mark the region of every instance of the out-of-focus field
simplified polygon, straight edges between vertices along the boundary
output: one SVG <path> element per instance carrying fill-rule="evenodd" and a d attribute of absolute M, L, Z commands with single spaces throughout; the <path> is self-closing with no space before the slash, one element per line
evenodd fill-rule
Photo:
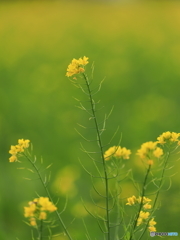
<path fill-rule="evenodd" d="M 157 2 L 133 4 L 70 2 L 64 2 L 0 3 L 0 10 L 0 144 L 1 148 L 0 175 L 0 239 L 31 239 L 30 229 L 23 221 L 23 207 L 38 194 L 43 196 L 44 193 L 36 177 L 31 181 L 27 181 L 22 178 L 30 176 L 29 172 L 19 169 L 24 163 L 8 163 L 10 145 L 14 145 L 19 138 L 30 139 L 33 144 L 34 152 L 40 161 L 42 155 L 46 166 L 53 162 L 50 188 L 55 196 L 60 196 L 59 205 L 62 209 L 65 202 L 64 194 L 68 188 L 69 199 L 66 211 L 63 215 L 66 222 L 77 239 L 85 239 L 80 230 L 82 223 L 79 217 L 85 216 L 90 232 L 96 234 L 97 229 L 93 225 L 94 220 L 88 218 L 81 208 L 81 197 L 90 202 L 89 191 L 92 187 L 89 177 L 82 169 L 78 161 L 79 156 L 84 162 L 91 161 L 80 150 L 81 138 L 74 129 L 79 122 L 88 125 L 89 121 L 84 112 L 75 108 L 76 102 L 73 97 L 84 99 L 79 90 L 73 87 L 65 76 L 67 66 L 73 58 L 78 58 L 85 55 L 89 57 L 90 65 L 95 62 L 94 85 L 105 77 L 102 89 L 97 98 L 101 99 L 101 106 L 105 106 L 101 111 L 102 115 L 109 112 L 113 104 L 114 110 L 107 124 L 104 142 L 108 142 L 118 125 L 122 134 L 122 146 L 132 149 L 133 156 L 142 143 L 150 140 L 154 141 L 163 131 L 171 131 L 180 132 L 180 13 L 180 2 Z M 180 196 L 179 173 L 172 177 L 171 190 L 162 192 L 160 209 L 156 212 L 157 230 L 161 232 L 178 232 L 180 228 L 180 219 L 179 200 Z M 135 176 L 143 174 L 143 170 L 138 170 L 139 160 L 136 156 L 126 163 L 135 170 Z M 179 172 L 180 166 L 179 162 L 174 162 L 175 168 L 171 169 L 171 174 Z M 59 180 L 63 182 L 60 193 L 56 190 Z M 92 138 L 91 131 L 88 130 L 84 132 L 87 137 Z M 132 196 L 132 192 L 125 190 L 126 196 Z M 117 144 L 118 136 L 111 144 Z M 71 225 L 70 223 L 75 216 L 75 220 Z M 59 236 L 58 240 L 65 239 Z M 89 149 L 93 149 L 92 143 Z M 127 189 L 131 188 L 127 184 Z"/>

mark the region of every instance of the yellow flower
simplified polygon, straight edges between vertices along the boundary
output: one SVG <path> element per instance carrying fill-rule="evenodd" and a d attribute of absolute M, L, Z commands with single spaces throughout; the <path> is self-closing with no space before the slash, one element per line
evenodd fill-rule
<path fill-rule="evenodd" d="M 16 147 L 17 146 L 11 146 L 11 149 L 9 151 L 10 154 L 15 155 L 19 152 L 18 151 Z"/>
<path fill-rule="evenodd" d="M 153 155 L 158 158 L 163 155 L 163 150 L 161 148 L 157 147 L 153 152 Z"/>
<path fill-rule="evenodd" d="M 40 212 L 39 216 L 39 220 L 45 220 L 47 216 L 47 213 L 45 212 Z"/>
<path fill-rule="evenodd" d="M 143 224 L 143 221 L 147 219 L 149 217 L 150 213 L 149 212 L 145 212 L 141 211 L 140 212 L 137 222 L 137 226 L 139 226 L 142 222 Z"/>
<path fill-rule="evenodd" d="M 151 232 L 156 232 L 156 228 L 153 226 L 157 224 L 154 220 L 154 218 L 153 218 L 149 221 L 149 225 L 148 230 Z"/>
<path fill-rule="evenodd" d="M 38 203 L 40 206 L 41 204 L 41 211 L 47 211 L 52 212 L 56 210 L 57 210 L 57 209 L 52 202 L 51 203 L 47 197 L 40 197 Z"/>
<path fill-rule="evenodd" d="M 79 58 L 79 64 L 85 66 L 83 65 L 87 65 L 89 62 L 88 61 L 88 57 L 83 56 L 85 57 L 81 58 Z"/>
<path fill-rule="evenodd" d="M 140 212 L 137 222 L 137 226 L 138 226 L 144 222 L 147 222 L 145 220 L 149 217 L 150 213 L 149 212 L 145 212 L 141 211 Z"/>
<path fill-rule="evenodd" d="M 139 217 L 137 221 L 137 226 L 139 226 L 143 221 L 143 219 Z"/>
<path fill-rule="evenodd" d="M 36 198 L 28 203 L 29 205 L 28 207 L 24 207 L 24 216 L 28 218 L 29 218 L 30 224 L 31 226 L 35 226 L 37 225 L 36 221 L 41 220 L 45 220 L 47 217 L 47 212 L 52 212 L 56 210 L 57 210 L 57 208 L 53 203 L 49 201 L 49 198 L 45 197 L 39 197 L 41 198 Z"/>
<path fill-rule="evenodd" d="M 154 218 L 152 218 L 149 222 L 149 226 L 153 226 L 157 224 L 154 220 Z"/>
<path fill-rule="evenodd" d="M 18 141 L 18 145 L 13 146 L 12 144 L 11 146 L 11 150 L 10 148 L 9 152 L 12 156 L 9 158 L 9 162 L 13 162 L 17 161 L 17 158 L 18 154 L 24 152 L 24 149 L 29 147 L 29 144 L 30 140 L 19 139 Z"/>
<path fill-rule="evenodd" d="M 122 157 L 124 159 L 129 159 L 129 156 L 131 153 L 132 152 L 124 147 L 122 148 L 119 146 L 112 146 L 114 147 L 110 147 L 104 154 L 104 156 L 105 160 L 109 160 L 112 157 L 120 158 Z"/>
<path fill-rule="evenodd" d="M 37 208 L 36 209 L 36 204 L 31 202 L 29 202 L 29 207 L 24 207 L 24 216 L 26 217 L 30 217 L 34 216 L 34 214 Z"/>
<path fill-rule="evenodd" d="M 175 142 L 176 140 L 177 142 L 180 135 L 180 133 L 178 133 L 172 132 L 170 141 Z"/>
<path fill-rule="evenodd" d="M 163 150 L 161 148 L 157 147 L 157 143 L 159 142 L 155 142 L 149 141 L 151 142 L 147 142 L 142 144 L 140 149 L 137 151 L 137 155 L 139 155 L 141 159 L 148 158 L 152 157 L 152 153 L 154 157 L 158 158 L 163 155 Z M 151 165 L 153 164 L 153 160 L 148 160 L 148 164 Z"/>
<path fill-rule="evenodd" d="M 150 213 L 148 212 L 146 212 L 140 211 L 140 216 L 139 217 L 143 219 L 147 219 L 149 217 Z"/>
<path fill-rule="evenodd" d="M 88 64 L 89 63 L 88 61 L 88 57 L 83 56 L 85 57 L 81 58 L 78 59 L 80 60 L 74 59 L 73 59 L 71 63 L 68 66 L 66 76 L 69 77 L 73 76 L 74 75 L 79 73 L 83 73 L 85 71 L 84 66 Z"/>
<path fill-rule="evenodd" d="M 157 138 L 158 142 L 158 143 L 163 144 L 167 143 L 168 142 L 178 142 L 179 140 L 180 133 L 177 133 L 168 131 L 163 133 Z"/>
<path fill-rule="evenodd" d="M 135 204 L 136 200 L 137 200 L 135 196 L 134 195 L 126 200 L 129 201 L 125 204 L 128 205 L 130 205 L 131 206 Z"/>
<path fill-rule="evenodd" d="M 36 220 L 35 218 L 30 218 L 30 225 L 32 226 L 36 226 L 37 225 Z"/>
<path fill-rule="evenodd" d="M 141 156 L 140 157 L 140 158 L 144 159 L 143 158 L 147 157 L 151 150 L 155 150 L 157 143 L 158 142 L 154 142 L 150 141 L 142 144 L 140 149 L 137 151 L 137 155 Z"/>
<path fill-rule="evenodd" d="M 17 159 L 16 155 L 12 155 L 9 159 L 9 162 L 13 162 L 17 161 Z"/>
<path fill-rule="evenodd" d="M 143 199 L 143 204 L 150 203 L 148 202 L 153 201 L 151 199 L 147 198 L 144 196 Z M 138 203 L 141 203 L 142 199 L 142 197 L 140 197 L 137 199 Z"/>
<path fill-rule="evenodd" d="M 150 232 L 156 232 L 156 228 L 153 226 L 149 226 L 148 229 Z"/>
<path fill-rule="evenodd" d="M 143 208 L 146 209 L 151 209 L 153 207 L 149 204 L 147 203 L 143 205 Z"/>

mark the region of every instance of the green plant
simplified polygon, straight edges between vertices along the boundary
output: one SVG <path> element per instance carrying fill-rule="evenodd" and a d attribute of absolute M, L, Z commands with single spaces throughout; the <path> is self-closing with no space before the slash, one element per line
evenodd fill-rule
<path fill-rule="evenodd" d="M 99 101 L 95 100 L 95 96 L 101 89 L 102 81 L 97 88 L 92 88 L 93 78 L 93 73 L 90 78 L 86 72 L 86 66 L 88 63 L 88 58 L 84 57 L 77 59 L 73 59 L 69 65 L 67 71 L 66 76 L 70 78 L 71 82 L 85 94 L 86 99 L 81 100 L 77 99 L 79 108 L 88 114 L 89 126 L 79 125 L 83 130 L 89 128 L 94 134 L 94 139 L 89 139 L 77 130 L 80 135 L 87 143 L 95 148 L 95 150 L 88 150 L 81 142 L 81 148 L 91 163 L 91 169 L 87 169 L 84 162 L 80 161 L 83 168 L 91 178 L 94 197 L 91 194 L 91 198 L 94 208 L 90 209 L 86 205 L 82 199 L 82 203 L 89 214 L 94 219 L 93 223 L 99 225 L 100 235 L 96 239 L 115 240 L 138 240 L 149 237 L 149 232 L 156 232 L 155 211 L 159 208 L 158 201 L 159 194 L 163 189 L 164 181 L 171 178 L 166 172 L 171 168 L 170 155 L 175 153 L 180 144 L 180 133 L 170 132 L 166 132 L 159 136 L 156 141 L 143 143 L 136 154 L 141 161 L 144 168 L 144 175 L 141 183 L 137 182 L 131 169 L 127 171 L 125 168 L 126 161 L 130 158 L 131 150 L 120 146 L 121 141 L 115 146 L 111 147 L 110 145 L 117 131 L 108 143 L 104 143 L 103 138 L 103 134 L 106 129 L 106 123 L 110 115 L 109 114 L 99 120 L 98 112 L 98 107 Z M 56 236 L 51 233 L 51 228 L 57 224 L 60 225 L 67 239 L 71 240 L 75 239 L 64 222 L 60 212 L 49 191 L 48 186 L 50 178 L 43 174 L 38 165 L 29 148 L 30 140 L 19 139 L 17 145 L 11 147 L 9 152 L 12 156 L 9 159 L 10 163 L 19 161 L 19 157 L 24 156 L 31 166 L 30 171 L 38 176 L 46 192 L 46 197 L 39 196 L 29 203 L 29 206 L 24 208 L 25 212 L 25 217 L 29 218 L 29 224 L 32 228 L 37 230 L 37 234 L 32 238 L 42 240 L 46 238 L 51 239 Z M 127 197 L 125 198 L 121 196 L 123 189 L 123 183 L 129 180 L 134 187 L 137 196 Z M 84 220 L 84 229 L 87 240 L 92 239 Z M 56 212 L 56 220 L 49 220 L 49 212 Z M 128 209 L 130 205 L 132 208 Z"/>

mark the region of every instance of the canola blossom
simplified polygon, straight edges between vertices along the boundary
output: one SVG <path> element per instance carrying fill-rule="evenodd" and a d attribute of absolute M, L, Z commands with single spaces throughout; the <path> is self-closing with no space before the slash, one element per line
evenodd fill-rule
<path fill-rule="evenodd" d="M 70 77 L 76 74 L 83 73 L 85 71 L 84 66 L 88 64 L 89 63 L 88 61 L 88 57 L 84 56 L 83 58 L 75 59 L 73 59 L 71 63 L 68 66 L 66 76 L 69 77 Z"/>
<path fill-rule="evenodd" d="M 163 133 L 157 138 L 159 144 L 163 144 L 162 145 L 166 143 L 170 143 L 177 142 L 179 146 L 180 144 L 180 140 L 178 138 L 180 137 L 180 133 L 177 133 L 168 131 Z"/>
<path fill-rule="evenodd" d="M 10 148 L 9 152 L 12 156 L 9 158 L 9 162 L 16 162 L 18 159 L 18 154 L 24 152 L 25 149 L 29 147 L 30 140 L 19 139 L 18 142 L 18 144 L 14 146 L 15 145 L 11 145 L 11 150 Z"/>
<path fill-rule="evenodd" d="M 151 157 L 153 157 L 160 158 L 163 154 L 163 150 L 159 147 L 157 147 L 158 142 L 154 142 L 150 141 L 142 144 L 140 149 L 138 150 L 136 154 L 140 156 L 139 157 L 142 159 L 146 159 L 145 158 L 151 159 Z M 152 165 L 153 161 L 149 161 L 149 165 L 151 163 Z"/>
<path fill-rule="evenodd" d="M 57 208 L 50 200 L 49 202 L 49 198 L 45 197 L 39 197 L 41 198 L 36 198 L 28 203 L 29 205 L 28 207 L 24 207 L 24 216 L 27 218 L 29 218 L 30 225 L 33 226 L 37 226 L 37 220 L 43 220 L 47 219 L 47 213 L 49 212 L 53 212 L 57 210 Z"/>
<path fill-rule="evenodd" d="M 104 154 L 105 161 L 106 160 L 108 160 L 113 157 L 118 158 L 129 159 L 130 153 L 131 155 L 131 150 L 126 149 L 125 147 L 121 148 L 120 146 L 112 146 L 114 147 L 110 147 Z"/>
<path fill-rule="evenodd" d="M 157 224 L 156 223 L 153 217 L 150 221 L 150 212 L 147 211 L 153 207 L 148 203 L 152 201 L 152 200 L 146 197 L 145 196 L 136 198 L 137 197 L 133 195 L 132 197 L 127 198 L 127 203 L 125 204 L 131 206 L 135 205 L 139 205 L 142 201 L 142 207 L 143 211 L 141 210 L 138 217 L 137 222 L 137 227 L 141 225 L 142 224 L 147 224 L 147 221 L 149 221 L 148 225 L 148 229 L 151 233 L 152 231 L 156 232 L 156 228 L 153 226 Z"/>

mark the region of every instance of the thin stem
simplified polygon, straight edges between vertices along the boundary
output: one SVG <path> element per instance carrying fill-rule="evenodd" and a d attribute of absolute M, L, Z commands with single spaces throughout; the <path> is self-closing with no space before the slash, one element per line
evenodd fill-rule
<path fill-rule="evenodd" d="M 109 202 L 108 195 L 109 191 L 108 180 L 108 176 L 105 161 L 103 150 L 103 146 L 102 142 L 101 135 L 99 127 L 95 110 L 95 106 L 90 87 L 90 84 L 87 75 L 83 73 L 83 76 L 85 80 L 88 92 L 91 108 L 94 121 L 95 126 L 97 133 L 97 139 L 99 146 L 100 149 L 103 166 L 104 175 L 105 179 L 105 183 L 106 201 L 106 218 L 107 236 L 107 240 L 110 240 L 110 225 L 109 208 Z"/>
<path fill-rule="evenodd" d="M 158 189 L 154 202 L 152 209 L 155 209 L 156 204 L 159 196 L 160 190 L 162 186 L 163 182 L 162 183 L 164 176 L 165 172 L 169 157 L 170 153 L 168 150 L 164 165 L 161 176 L 159 184 Z M 140 240 L 143 236 L 146 230 L 147 226 L 149 222 L 148 220 L 146 227 L 142 233 L 138 240 Z M 151 215 L 152 215 L 154 211 L 153 211 Z"/>
<path fill-rule="evenodd" d="M 39 231 L 39 235 L 38 240 L 42 240 L 43 238 L 42 234 L 43 230 L 43 220 L 41 220 L 40 223 Z"/>
<path fill-rule="evenodd" d="M 37 174 L 38 175 L 41 182 L 47 194 L 47 195 L 52 203 L 55 205 L 53 201 L 49 191 L 45 183 L 44 182 L 42 177 L 37 167 L 34 163 L 35 162 L 32 162 L 30 158 L 24 153 L 24 155 L 31 164 L 35 170 Z M 70 240 L 73 240 L 64 223 L 57 209 L 56 211 L 55 211 L 58 218 L 62 226 L 64 231 Z"/>
<path fill-rule="evenodd" d="M 141 196 L 141 201 L 139 207 L 139 209 L 137 215 L 136 214 L 135 219 L 132 231 L 131 230 L 131 234 L 129 240 L 132 240 L 133 238 L 133 234 L 135 229 L 137 225 L 138 217 L 139 219 L 141 208 L 142 210 L 143 202 L 143 198 L 145 195 L 145 190 L 148 177 L 151 167 L 151 166 L 150 164 L 147 170 L 147 171 L 143 184 Z"/>

